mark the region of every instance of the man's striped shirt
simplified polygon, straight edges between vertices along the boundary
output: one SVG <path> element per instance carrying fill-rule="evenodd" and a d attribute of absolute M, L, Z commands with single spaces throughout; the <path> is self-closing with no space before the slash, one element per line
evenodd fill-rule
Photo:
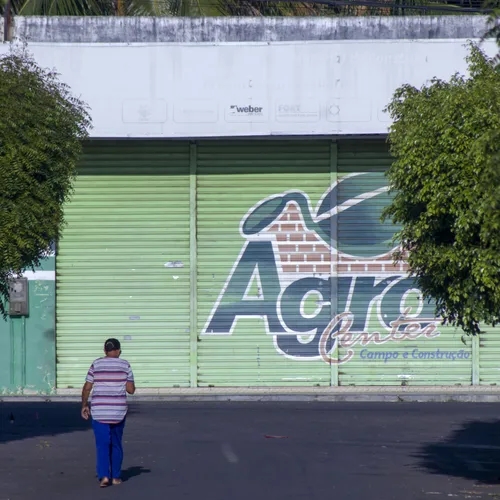
<path fill-rule="evenodd" d="M 92 364 L 87 374 L 86 381 L 93 384 L 93 388 L 91 404 L 91 415 L 94 420 L 104 423 L 117 423 L 122 421 L 125 417 L 127 413 L 127 402 L 126 383 L 135 381 L 130 364 L 124 359 L 108 357 L 103 357 L 95 360 Z"/>

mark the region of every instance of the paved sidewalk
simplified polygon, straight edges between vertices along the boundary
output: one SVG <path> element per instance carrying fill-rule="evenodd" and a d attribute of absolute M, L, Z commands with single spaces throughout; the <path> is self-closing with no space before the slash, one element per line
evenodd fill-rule
<path fill-rule="evenodd" d="M 125 434 L 124 484 L 104 490 L 99 490 L 95 477 L 93 438 L 89 423 L 80 419 L 78 403 L 13 403 L 0 403 L 0 500 L 115 500 L 200 500 L 318 500 L 328 498 L 339 500 L 442 500 L 451 498 L 485 500 L 500 498 L 500 404 L 372 403 L 219 403 L 132 403 Z"/>
<path fill-rule="evenodd" d="M 386 386 L 354 387 L 350 386 L 330 387 L 288 387 L 250 388 L 246 387 L 222 388 L 175 388 L 153 389 L 138 389 L 137 393 L 130 399 L 137 402 L 154 401 L 187 402 L 206 401 L 283 401 L 310 402 L 314 401 L 327 402 L 480 402 L 500 402 L 500 386 L 479 385 L 478 386 Z M 34 402 L 59 401 L 76 402 L 80 400 L 81 388 L 76 389 L 60 389 L 49 395 L 43 395 L 36 392 L 25 391 L 15 395 L 0 395 L 0 402 L 15 401 L 29 401 Z"/>

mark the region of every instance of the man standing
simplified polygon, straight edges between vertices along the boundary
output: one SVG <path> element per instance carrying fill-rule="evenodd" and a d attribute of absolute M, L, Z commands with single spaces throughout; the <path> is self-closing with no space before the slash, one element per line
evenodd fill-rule
<path fill-rule="evenodd" d="M 135 390 L 134 377 L 130 364 L 125 359 L 120 359 L 121 351 L 120 343 L 117 339 L 111 338 L 106 341 L 104 347 L 105 356 L 97 359 L 93 362 L 88 372 L 82 391 L 82 406 L 81 415 L 87 421 L 91 415 L 96 444 L 97 460 L 97 473 L 101 488 L 111 484 L 116 485 L 121 483 L 121 469 L 123 457 L 122 438 L 127 412 L 127 393 L 134 394 Z M 91 391 L 92 395 L 91 407 L 89 407 L 88 401 Z"/>

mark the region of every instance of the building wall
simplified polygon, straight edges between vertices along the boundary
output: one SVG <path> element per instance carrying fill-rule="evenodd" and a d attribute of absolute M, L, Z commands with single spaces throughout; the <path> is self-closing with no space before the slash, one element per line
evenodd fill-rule
<path fill-rule="evenodd" d="M 50 257 L 34 272 L 28 272 L 24 274 L 29 280 L 29 317 L 0 319 L 0 396 L 15 394 L 52 393 L 55 388 L 56 373 L 55 344 L 55 257 Z"/>
<path fill-rule="evenodd" d="M 169 19 L 41 19 L 17 18 L 15 35 L 27 39 L 29 49 L 43 66 L 56 68 L 65 82 L 90 105 L 94 125 L 92 136 L 98 138 L 172 138 L 257 136 L 385 134 L 391 121 L 384 110 L 396 88 L 403 84 L 420 86 L 433 77 L 446 79 L 456 72 L 466 72 L 466 41 L 481 37 L 486 27 L 483 17 L 445 16 L 441 18 L 355 19 L 265 20 L 239 19 L 194 21 Z M 493 40 L 487 40 L 482 45 L 489 54 L 496 53 L 497 47 Z M 5 44 L 0 51 L 9 50 Z"/>
<path fill-rule="evenodd" d="M 163 141 L 100 141 L 87 147 L 75 194 L 66 211 L 68 223 L 57 256 L 57 328 L 55 324 L 54 257 L 49 259 L 30 277 L 30 316 L 0 323 L 1 393 L 49 393 L 57 389 L 78 388 L 92 359 L 100 355 L 103 339 L 114 335 L 122 340 L 125 356 L 135 365 L 138 387 L 370 385 L 442 385 L 499 384 L 497 365 L 498 331 L 489 327 L 479 340 L 462 342 L 460 331 L 442 327 L 405 274 L 405 265 L 393 266 L 387 245 L 395 228 L 380 223 L 379 214 L 387 202 L 383 173 L 391 161 L 384 140 L 303 140 L 182 141 L 168 145 Z"/>
<path fill-rule="evenodd" d="M 390 329 L 386 339 L 378 329 L 388 327 L 380 310 L 369 316 L 371 299 L 387 305 L 392 315 L 404 300 L 421 309 L 415 293 L 401 280 L 405 269 L 392 267 L 386 254 L 359 261 L 352 252 L 358 243 L 318 239 L 326 230 L 319 203 L 345 194 L 339 186 L 349 186 L 349 174 L 380 174 L 388 159 L 366 152 L 349 153 L 342 138 L 386 135 L 390 122 L 383 111 L 396 87 L 406 83 L 421 86 L 432 77 L 449 78 L 454 72 L 465 72 L 466 41 L 479 39 L 487 28 L 484 17 L 447 16 L 414 18 L 379 18 L 277 19 L 15 18 L 14 37 L 25 41 L 40 65 L 56 68 L 64 82 L 89 103 L 94 124 L 93 139 L 142 139 L 142 161 L 117 159 L 115 150 L 103 155 L 77 184 L 76 203 L 68 207 L 69 234 L 76 245 L 71 253 L 66 246 L 57 267 L 66 266 L 65 274 L 58 271 L 58 319 L 66 323 L 57 332 L 59 387 L 79 386 L 88 360 L 100 352 L 102 338 L 109 334 L 122 335 L 132 361 L 138 363 L 141 386 L 266 385 L 408 384 L 499 383 L 495 354 L 498 335 L 489 330 L 479 342 L 460 344 L 460 333 L 445 329 L 432 330 L 433 321 L 409 326 L 419 331 L 401 343 Z M 115 196 L 122 196 L 120 182 L 131 172 L 144 176 L 157 160 L 147 140 L 184 139 L 186 210 L 178 215 L 190 234 L 185 235 L 182 257 L 141 252 L 141 239 L 127 236 L 128 254 L 104 260 L 77 247 L 87 240 L 75 208 L 84 196 L 107 189 L 100 160 L 114 168 Z M 55 272 L 52 258 L 30 280 L 30 317 L 0 322 L 0 392 L 53 391 L 55 384 Z M 282 315 L 270 330 L 270 314 L 240 314 L 227 330 L 227 318 L 214 330 L 222 306 L 239 307 L 241 300 L 226 294 L 234 272 L 260 260 L 268 275 L 255 266 L 249 276 L 240 274 L 250 312 L 260 298 L 263 278 L 270 285 Z M 250 211 L 291 190 L 309 207 L 289 204 L 276 224 L 250 236 L 240 231 Z M 350 304 L 356 305 L 355 318 L 363 318 L 371 335 L 332 341 L 316 335 L 325 325 L 315 323 L 315 316 L 334 318 Z M 134 303 L 134 293 L 128 295 L 124 271 L 135 274 L 137 295 L 147 289 L 150 275 L 178 286 L 182 293 L 162 296 L 169 304 L 151 320 L 152 307 L 145 298 Z M 304 277 L 322 288 L 325 296 L 339 298 L 328 305 L 315 292 L 297 303 Z M 272 153 L 274 137 L 302 137 L 297 151 Z M 145 349 L 163 352 L 170 371 L 145 361 Z M 258 148 L 245 141 L 227 147 L 220 139 L 261 137 Z M 144 318 L 154 325 L 146 348 L 140 337 Z M 92 289 L 116 287 L 113 305 L 105 291 L 92 298 Z M 349 235 L 349 218 L 329 230 Z M 374 234 L 373 221 L 358 227 L 368 239 Z M 165 257 L 158 272 L 146 260 Z M 492 40 L 482 44 L 489 55 L 497 50 Z M 168 323 L 177 333 L 172 337 L 161 337 Z M 272 167 L 272 178 L 254 169 L 256 161 L 265 172 Z M 356 222 L 372 220 L 363 210 Z M 305 136 L 318 140 L 312 150 Z M 101 183 L 92 184 L 92 175 L 101 177 Z M 118 239 L 127 229 L 118 225 Z M 181 294 L 185 305 L 176 307 Z M 162 183 L 170 177 L 163 171 Z M 3 44 L 0 53 L 10 50 Z"/>
<path fill-rule="evenodd" d="M 103 44 L 126 43 L 150 43 L 154 44 L 177 43 L 189 44 L 210 43 L 282 42 L 299 41 L 373 40 L 460 39 L 479 39 L 485 34 L 487 21 L 485 16 L 472 15 L 448 16 L 427 16 L 363 17 L 223 17 L 216 18 L 172 17 L 59 17 L 52 16 L 38 17 L 15 17 L 13 37 L 34 42 L 55 43 L 99 43 Z M 0 34 L 3 28 L 0 24 Z"/>

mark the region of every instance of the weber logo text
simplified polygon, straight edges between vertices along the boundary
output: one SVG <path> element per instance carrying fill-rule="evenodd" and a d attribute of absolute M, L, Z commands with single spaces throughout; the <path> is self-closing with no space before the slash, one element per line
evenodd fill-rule
<path fill-rule="evenodd" d="M 263 108 L 261 107 L 249 105 L 247 106 L 243 106 L 231 105 L 230 108 L 232 113 L 255 114 L 262 114 Z"/>

